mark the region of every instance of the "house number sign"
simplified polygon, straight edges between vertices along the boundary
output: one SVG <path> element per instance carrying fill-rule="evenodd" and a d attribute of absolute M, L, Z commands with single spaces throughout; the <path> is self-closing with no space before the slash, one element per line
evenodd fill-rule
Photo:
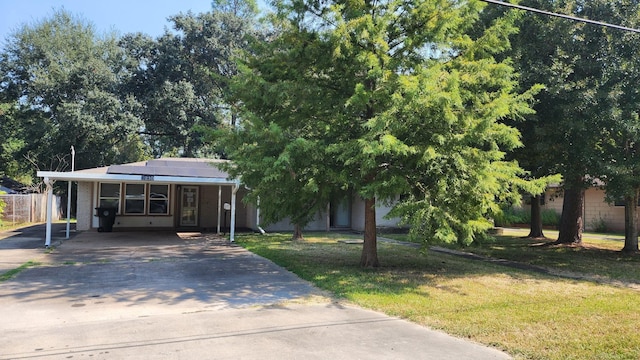
<path fill-rule="evenodd" d="M 141 180 L 146 181 L 152 181 L 154 180 L 154 176 L 152 175 L 141 175 Z"/>

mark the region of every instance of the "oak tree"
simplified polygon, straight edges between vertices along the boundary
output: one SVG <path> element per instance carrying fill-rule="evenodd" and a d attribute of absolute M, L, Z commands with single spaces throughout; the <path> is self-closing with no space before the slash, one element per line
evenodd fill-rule
<path fill-rule="evenodd" d="M 0 56 L 1 90 L 3 98 L 16 103 L 16 109 L 24 112 L 14 118 L 24 121 L 22 127 L 38 135 L 24 140 L 42 145 L 32 149 L 32 156 L 37 162 L 44 163 L 58 154 L 67 154 L 71 145 L 75 146 L 78 155 L 77 168 L 84 168 L 120 162 L 137 160 L 142 155 L 137 131 L 142 122 L 135 114 L 136 103 L 129 97 L 120 95 L 119 86 L 128 75 L 125 69 L 125 58 L 114 34 L 98 35 L 90 23 L 63 10 L 58 10 L 50 17 L 32 24 L 26 24 L 10 35 Z M 137 147 L 140 151 L 130 151 Z"/>

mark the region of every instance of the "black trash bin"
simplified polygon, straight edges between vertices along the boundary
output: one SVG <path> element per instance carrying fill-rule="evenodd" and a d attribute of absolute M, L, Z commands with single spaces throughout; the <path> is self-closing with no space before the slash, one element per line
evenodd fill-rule
<path fill-rule="evenodd" d="M 99 223 L 98 232 L 112 232 L 113 226 L 115 222 L 116 213 L 117 209 L 112 207 L 97 207 L 95 209 L 99 218 Z"/>

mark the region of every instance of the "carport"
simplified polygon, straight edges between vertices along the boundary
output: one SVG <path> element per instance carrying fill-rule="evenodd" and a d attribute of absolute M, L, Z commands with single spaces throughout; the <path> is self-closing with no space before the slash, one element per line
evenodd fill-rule
<path fill-rule="evenodd" d="M 161 230 L 215 228 L 219 234 L 224 220 L 226 224 L 226 215 L 230 212 L 229 234 L 232 242 L 235 238 L 237 204 L 237 196 L 240 185 L 239 180 L 230 178 L 227 173 L 219 169 L 218 165 L 226 161 L 222 160 L 183 158 L 162 158 L 140 162 L 67 172 L 38 171 L 37 175 L 43 178 L 47 188 L 47 208 L 45 246 L 50 246 L 51 240 L 53 185 L 55 181 L 78 182 L 77 201 L 77 229 L 81 231 L 95 229 L 98 218 L 93 213 L 94 208 L 108 206 L 117 209 L 120 229 L 133 230 L 157 229 Z M 205 190 L 208 195 L 206 203 L 208 208 L 202 208 Z M 203 216 L 211 216 L 215 218 L 206 217 L 207 224 L 202 224 Z"/>

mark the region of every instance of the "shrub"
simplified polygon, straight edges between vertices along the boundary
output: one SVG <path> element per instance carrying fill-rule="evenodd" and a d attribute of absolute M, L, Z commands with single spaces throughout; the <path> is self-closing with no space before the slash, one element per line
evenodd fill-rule
<path fill-rule="evenodd" d="M 598 218 L 593 220 L 590 225 L 594 232 L 599 233 L 605 233 L 609 231 L 608 226 L 606 220 L 599 215 L 599 217 Z"/>
<path fill-rule="evenodd" d="M 531 220 L 531 215 L 529 209 L 509 207 L 509 208 L 502 209 L 502 213 L 494 216 L 494 221 L 496 226 L 511 226 L 515 224 L 530 224 Z M 557 211 L 550 209 L 543 209 L 541 212 L 542 222 L 543 226 L 557 226 L 559 223 L 560 215 L 555 212 Z"/>
<path fill-rule="evenodd" d="M 558 214 L 555 210 L 549 209 L 545 209 L 541 211 L 542 223 L 545 226 L 558 226 L 560 221 L 560 214 Z"/>
<path fill-rule="evenodd" d="M 494 221 L 496 226 L 511 226 L 515 224 L 521 224 L 530 223 L 530 213 L 524 209 L 520 208 L 508 207 L 510 208 L 504 208 L 501 213 L 494 216 Z"/>

